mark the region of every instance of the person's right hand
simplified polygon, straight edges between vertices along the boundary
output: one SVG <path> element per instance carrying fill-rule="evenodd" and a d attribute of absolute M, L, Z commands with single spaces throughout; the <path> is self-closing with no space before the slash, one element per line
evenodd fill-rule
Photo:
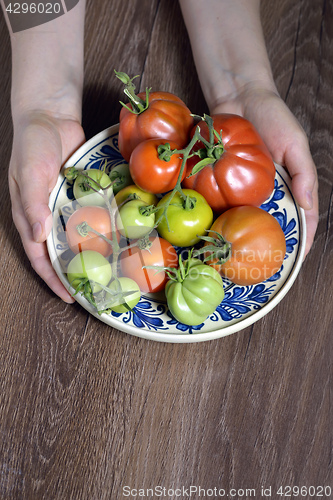
<path fill-rule="evenodd" d="M 211 113 L 223 113 L 228 112 L 240 114 L 250 121 L 256 128 L 263 139 L 271 154 L 273 159 L 276 163 L 286 167 L 292 179 L 291 188 L 296 200 L 305 211 L 306 227 L 306 236 L 305 257 L 308 253 L 312 245 L 318 224 L 318 183 L 316 167 L 312 158 L 307 137 L 299 122 L 276 92 L 253 85 L 249 91 L 245 89 L 233 98 L 216 104 Z"/>
<path fill-rule="evenodd" d="M 46 283 L 60 298 L 69 303 L 75 302 L 57 276 L 50 261 L 46 246 L 46 239 L 52 227 L 52 216 L 48 206 L 49 196 L 56 183 L 61 166 L 68 158 L 85 140 L 84 132 L 79 121 L 70 117 L 56 117 L 49 114 L 37 111 L 30 111 L 25 114 L 14 119 L 14 133 L 12 153 L 9 169 L 9 185 L 12 207 L 13 219 L 21 238 L 24 248 L 33 268 Z"/>

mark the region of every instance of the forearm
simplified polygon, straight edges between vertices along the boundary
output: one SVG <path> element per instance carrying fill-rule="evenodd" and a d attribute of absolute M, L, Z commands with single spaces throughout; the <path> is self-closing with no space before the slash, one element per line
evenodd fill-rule
<path fill-rule="evenodd" d="M 45 24 L 11 35 L 12 57 L 12 90 L 11 95 L 13 119 L 17 116 L 22 116 L 25 112 L 40 111 L 61 117 L 66 117 L 81 120 L 83 76 L 84 15 L 85 9 L 85 0 L 80 0 L 78 5 L 66 14 Z"/>
<path fill-rule="evenodd" d="M 261 86 L 266 89 L 276 91 L 268 58 L 260 20 L 260 0 L 179 0 L 191 43 L 194 58 L 203 92 L 209 108 L 213 109 L 218 103 L 234 99 L 245 90 L 253 85 Z"/>

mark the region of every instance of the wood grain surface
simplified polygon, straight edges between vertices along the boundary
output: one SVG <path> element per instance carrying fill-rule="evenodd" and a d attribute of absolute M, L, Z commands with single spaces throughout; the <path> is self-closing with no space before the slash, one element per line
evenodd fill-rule
<path fill-rule="evenodd" d="M 279 92 L 307 132 L 319 175 L 320 219 L 314 244 L 293 287 L 273 311 L 252 326 L 223 339 L 190 345 L 157 343 L 134 337 L 111 328 L 89 315 L 78 304 L 66 305 L 55 296 L 32 270 L 12 221 L 7 181 L 7 170 L 11 152 L 12 130 L 9 101 L 11 76 L 10 43 L 4 17 L 0 14 L 0 146 L 2 181 L 0 185 L 0 279 L 1 301 L 0 345 L 0 499 L 118 500 L 126 497 L 126 486 L 136 490 L 163 487 L 167 498 L 185 498 L 190 486 L 202 487 L 191 498 L 203 498 L 214 489 L 239 490 L 236 498 L 255 498 L 246 489 L 255 488 L 256 498 L 269 498 L 261 494 L 261 488 L 272 488 L 270 499 L 288 498 L 277 494 L 279 486 L 333 486 L 332 463 L 333 422 L 332 418 L 333 260 L 332 190 L 333 178 L 333 1 L 328 0 L 262 0 L 262 18 L 269 55 Z M 87 7 L 85 43 L 86 65 L 83 110 L 83 125 L 88 138 L 117 121 L 120 108 L 121 85 L 114 76 L 114 68 L 143 76 L 138 81 L 142 90 L 147 85 L 177 93 L 197 114 L 207 111 L 194 66 L 189 42 L 177 0 L 89 0 Z M 181 496 L 176 497 L 176 488 L 185 489 Z"/>

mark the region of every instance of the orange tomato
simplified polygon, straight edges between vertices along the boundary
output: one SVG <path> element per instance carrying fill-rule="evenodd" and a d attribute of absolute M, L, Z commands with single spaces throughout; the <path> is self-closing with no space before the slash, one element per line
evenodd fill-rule
<path fill-rule="evenodd" d="M 178 257 L 175 248 L 168 242 L 162 238 L 158 237 L 150 237 L 148 245 L 143 250 L 136 246 L 123 251 L 121 255 L 120 263 L 122 275 L 132 279 L 138 284 L 142 293 L 155 292 L 163 290 L 168 280 L 167 274 L 163 271 L 157 273 L 157 269 L 147 269 L 143 266 L 178 267 Z"/>
<path fill-rule="evenodd" d="M 260 208 L 251 206 L 243 206 L 229 209 L 217 218 L 211 227 L 211 231 L 215 231 L 222 236 L 231 246 L 231 257 L 224 264 L 218 264 L 217 259 L 210 250 L 205 253 L 205 257 L 209 258 L 206 263 L 212 266 L 232 282 L 241 285 L 252 285 L 263 281 L 271 277 L 281 268 L 286 252 L 285 236 L 278 222 L 272 215 Z M 216 233 L 210 232 L 208 237 L 215 237 Z M 206 242 L 205 247 L 212 243 Z"/>
<path fill-rule="evenodd" d="M 109 239 L 112 237 L 110 216 L 109 212 L 106 208 L 95 206 L 84 206 L 75 211 L 69 218 L 66 224 L 66 236 L 69 247 L 76 254 L 85 250 L 91 250 L 101 253 L 105 258 L 112 254 L 112 246 L 101 237 L 89 230 L 85 236 L 82 231 L 78 230 L 78 226 L 85 222 L 93 229 Z"/>

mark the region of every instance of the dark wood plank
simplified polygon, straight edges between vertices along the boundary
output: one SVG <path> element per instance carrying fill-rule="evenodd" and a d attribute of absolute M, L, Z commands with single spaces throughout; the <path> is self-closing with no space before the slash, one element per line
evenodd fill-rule
<path fill-rule="evenodd" d="M 262 486 L 272 486 L 272 498 L 279 498 L 275 492 L 279 486 L 332 485 L 332 339 L 333 325 L 331 276 L 333 267 L 332 220 L 333 95 L 332 82 L 333 17 L 332 2 L 322 0 L 262 2 L 263 27 L 279 92 L 306 130 L 318 169 L 320 188 L 320 219 L 315 243 L 292 289 L 273 311 L 251 327 L 224 339 L 192 345 L 163 344 L 132 337 L 105 325 L 87 314 L 79 305 L 67 306 L 51 293 L 30 268 L 11 220 L 8 188 L 5 182 L 0 184 L 1 247 L 0 276 L 2 320 L 0 330 L 0 497 L 6 499 L 117 499 L 123 497 L 123 487 L 150 488 L 160 485 L 169 488 L 196 486 L 203 488 L 256 488 L 257 499 Z M 206 110 L 190 51 L 189 43 L 177 0 L 112 1 L 90 0 L 87 7 L 86 30 L 86 75 L 82 121 L 88 138 L 118 120 L 121 85 L 113 75 L 114 68 L 142 76 L 137 85 L 142 89 L 147 85 L 178 93 L 198 114 Z M 10 157 L 11 132 L 9 103 L 10 83 L 10 46 L 4 20 L 0 15 L 0 86 L 1 90 L 0 139 L 1 168 L 5 174 Z"/>

